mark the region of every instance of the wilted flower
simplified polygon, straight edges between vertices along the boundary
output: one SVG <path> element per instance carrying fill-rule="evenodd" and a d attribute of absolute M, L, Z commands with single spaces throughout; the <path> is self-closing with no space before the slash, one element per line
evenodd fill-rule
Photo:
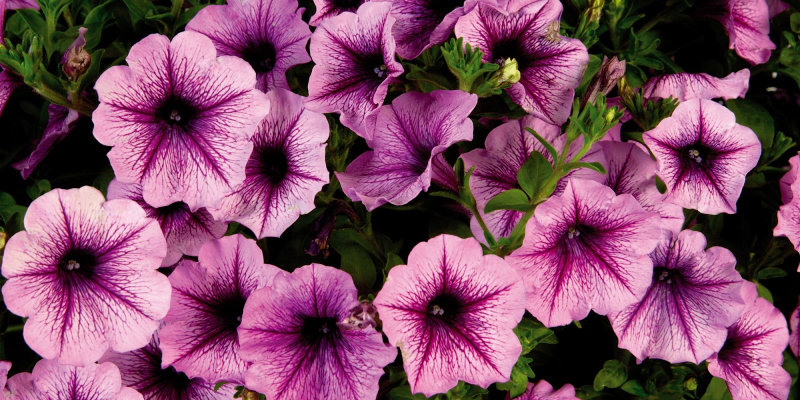
<path fill-rule="evenodd" d="M 272 110 L 261 123 L 252 139 L 254 148 L 247 163 L 245 181 L 231 194 L 224 198 L 219 207 L 209 210 L 217 219 L 236 221 L 250 228 L 258 238 L 280 236 L 299 216 L 314 209 L 315 194 L 329 181 L 329 173 L 325 164 L 325 144 L 329 134 L 328 122 L 323 115 L 304 108 L 302 97 L 283 89 L 274 89 L 267 94 Z"/>
<path fill-rule="evenodd" d="M 306 104 L 309 109 L 319 112 L 336 112 L 341 114 L 340 122 L 369 141 L 371 133 L 365 126 L 365 119 L 382 105 L 388 90 L 388 86 L 392 79 L 402 74 L 403 68 L 395 59 L 395 42 L 391 30 L 395 20 L 390 14 L 391 4 L 384 2 L 368 2 L 359 7 L 357 14 L 347 12 L 323 21 L 311 37 L 311 57 L 315 63 L 308 84 L 309 95 Z"/>
<path fill-rule="evenodd" d="M 395 205 L 405 204 L 430 187 L 432 157 L 444 152 L 450 145 L 459 141 L 472 139 L 473 123 L 468 117 L 478 101 L 476 95 L 460 91 L 437 90 L 429 93 L 410 92 L 400 95 L 391 104 L 381 108 L 377 118 L 374 137 L 371 142 L 372 151 L 365 152 L 353 161 L 344 172 L 336 173 L 346 195 L 355 201 L 361 201 L 370 211 L 388 202 Z"/>
<path fill-rule="evenodd" d="M 609 314 L 609 319 L 619 339 L 619 347 L 629 350 L 640 360 L 647 358 L 659 358 L 673 363 L 688 362 L 699 363 L 721 349 L 727 334 L 727 328 L 735 322 L 744 308 L 744 301 L 741 294 L 742 278 L 735 269 L 736 259 L 730 251 L 721 247 L 713 247 L 706 250 L 706 240 L 702 233 L 685 229 L 678 234 L 666 230 L 657 247 L 650 255 L 654 267 L 652 284 L 640 301 L 617 313 Z"/>
<path fill-rule="evenodd" d="M 758 138 L 751 129 L 736 123 L 734 114 L 726 108 L 710 100 L 692 99 L 681 103 L 670 116 L 661 121 L 657 127 L 643 134 L 644 142 L 654 154 L 658 164 L 657 173 L 667 187 L 667 201 L 708 214 L 735 213 L 737 200 L 745 183 L 745 175 L 756 166 L 760 156 L 761 148 Z"/>
<path fill-rule="evenodd" d="M 705 99 L 722 98 L 726 99 L 743 98 L 749 87 L 750 69 L 744 69 L 734 72 L 723 78 L 717 78 L 705 73 L 682 73 L 659 75 L 648 80 L 642 88 L 642 94 L 645 99 L 656 98 L 666 98 L 673 97 L 681 101 L 692 99 Z"/>
<path fill-rule="evenodd" d="M 521 77 L 519 81 L 507 89 L 512 100 L 532 115 L 557 125 L 564 123 L 568 118 L 574 94 L 574 90 L 580 83 L 585 67 L 589 60 L 586 48 L 579 40 L 559 36 L 557 28 L 562 9 L 561 3 L 556 0 L 535 0 L 515 11 L 500 9 L 486 3 L 480 3 L 468 13 L 459 19 L 455 26 L 455 34 L 484 52 L 483 61 L 495 63 L 511 58 L 517 61 Z"/>
<path fill-rule="evenodd" d="M 156 34 L 150 35 L 133 46 L 126 59 L 129 66 L 112 66 L 99 77 L 95 86 L 101 103 L 93 113 L 94 137 L 103 144 L 113 147 L 108 156 L 117 178 L 122 182 L 142 184 L 144 200 L 154 207 L 163 207 L 182 200 L 192 211 L 202 207 L 214 206 L 244 180 L 246 162 L 252 150 L 251 140 L 257 125 L 268 111 L 268 103 L 264 94 L 255 89 L 255 74 L 252 68 L 239 58 L 227 56 L 217 58 L 213 43 L 205 36 L 195 32 L 181 32 L 170 42 L 167 37 Z"/>
<path fill-rule="evenodd" d="M 277 88 L 289 89 L 285 74 L 291 67 L 311 61 L 306 49 L 306 44 L 311 34 L 307 24 L 302 19 L 303 8 L 298 9 L 297 0 L 229 0 L 226 5 L 210 5 L 204 8 L 187 24 L 186 29 L 204 34 L 213 41 L 219 55 L 228 55 L 240 57 L 249 63 L 256 73 L 257 79 L 256 88 L 264 92 Z"/>
<path fill-rule="evenodd" d="M 374 301 L 383 322 L 383 329 L 391 343 L 400 347 L 406 372 L 412 393 L 422 393 L 426 396 L 447 392 L 461 380 L 484 388 L 495 382 L 506 382 L 510 377 L 511 371 L 521 352 L 521 345 L 513 330 L 524 314 L 525 298 L 523 285 L 515 271 L 502 259 L 493 255 L 484 256 L 480 245 L 474 238 L 464 239 L 448 235 L 441 235 L 415 246 L 409 255 L 408 264 L 392 267 L 384 285 Z"/>
<path fill-rule="evenodd" d="M 75 111 L 59 105 L 51 104 L 48 107 L 49 119 L 41 138 L 33 152 L 27 157 L 11 165 L 16 169 L 19 170 L 24 180 L 27 179 L 38 165 L 46 156 L 54 145 L 65 138 L 72 130 L 80 115 Z"/>
<path fill-rule="evenodd" d="M 244 374 L 248 364 L 239 355 L 239 341 L 237 330 L 241 321 L 245 302 L 252 292 L 270 283 L 276 274 L 283 272 L 275 266 L 264 264 L 262 252 L 255 242 L 240 235 L 234 235 L 207 242 L 200 251 L 198 263 L 184 259 L 168 277 L 173 287 L 171 307 L 164 320 L 165 324 L 158 333 L 162 355 L 162 366 L 171 365 L 191 378 L 199 377 L 209 382 L 223 381 L 244 383 Z"/>
<path fill-rule="evenodd" d="M 84 367 L 79 367 L 63 365 L 54 360 L 39 360 L 34 367 L 32 373 L 23 372 L 13 376 L 8 381 L 9 394 L 4 397 L 0 392 L 0 398 L 12 400 L 41 400 L 45 399 L 72 400 L 143 400 L 142 395 L 134 389 L 123 386 L 119 369 L 113 363 L 91 364 Z"/>
<path fill-rule="evenodd" d="M 769 27 L 770 9 L 766 0 L 707 0 L 697 3 L 697 14 L 716 20 L 722 24 L 729 36 L 729 48 L 734 49 L 738 55 L 754 65 L 764 63 L 769 59 L 771 51 L 777 47 L 769 38 Z"/>
<path fill-rule="evenodd" d="M 518 397 L 513 398 L 516 400 L 575 400 L 579 399 L 575 395 L 575 390 L 573 386 L 567 383 L 555 392 L 551 384 L 544 380 L 541 380 L 535 383 L 528 383 L 526 391 Z M 506 400 L 510 400 L 509 395 Z"/>
<path fill-rule="evenodd" d="M 227 384 L 215 390 L 215 382 L 207 382 L 200 378 L 189 379 L 184 373 L 178 371 L 173 367 L 162 368 L 162 355 L 157 337 L 154 336 L 148 345 L 137 350 L 125 353 L 118 353 L 110 352 L 104 355 L 101 361 L 110 362 L 118 366 L 122 377 L 122 384 L 138 390 L 143 396 L 144 400 L 232 400 L 235 391 L 233 385 Z"/>
<path fill-rule="evenodd" d="M 587 316 L 590 310 L 602 315 L 620 311 L 641 299 L 645 294 L 652 278 L 652 263 L 648 255 L 658 243 L 661 230 L 657 214 L 643 210 L 637 201 L 629 194 L 616 195 L 610 188 L 593 181 L 570 178 L 562 195 L 551 198 L 537 207 L 533 218 L 527 223 L 524 244 L 505 259 L 520 272 L 526 287 L 528 311 L 548 327 L 564 325 Z"/>
<path fill-rule="evenodd" d="M 709 359 L 708 369 L 711 374 L 725 380 L 734 400 L 765 399 L 783 400 L 788 397 L 791 381 L 790 375 L 781 367 L 783 360 L 783 352 L 787 345 L 789 334 L 785 319 L 779 310 L 766 300 L 758 297 L 755 284 L 745 281 L 742 292 L 746 306 L 744 311 L 736 322 L 728 330 L 727 340 L 720 351 Z"/>
<path fill-rule="evenodd" d="M 472 9 L 479 2 L 475 0 L 394 0 L 392 4 L 392 14 L 397 20 L 393 28 L 393 34 L 397 42 L 397 53 L 404 59 L 414 59 L 427 48 L 445 42 L 452 32 L 457 20 Z"/>
<path fill-rule="evenodd" d="M 62 57 L 61 62 L 63 70 L 69 79 L 75 81 L 87 71 L 91 63 L 91 54 L 84 49 L 86 42 L 84 35 L 88 32 L 88 29 L 84 27 L 80 27 L 78 31 L 78 36 L 73 42 L 65 51 Z"/>
<path fill-rule="evenodd" d="M 616 86 L 618 81 L 625 75 L 626 65 L 624 60 L 621 61 L 615 56 L 610 59 L 604 55 L 600 69 L 591 80 L 586 89 L 582 102 L 583 104 L 592 103 L 594 102 L 598 94 L 606 95 Z"/>
<path fill-rule="evenodd" d="M 239 331 L 242 358 L 252 363 L 246 374 L 246 386 L 265 394 L 271 400 L 302 400 L 311 399 L 328 400 L 376 398 L 378 390 L 378 380 L 383 373 L 383 368 L 396 358 L 397 348 L 384 344 L 381 335 L 371 327 L 361 329 L 346 322 L 353 308 L 358 304 L 357 291 L 350 275 L 344 271 L 317 264 L 312 264 L 294 270 L 292 274 L 278 274 L 270 286 L 253 292 L 245 305 L 244 313 Z"/>
<path fill-rule="evenodd" d="M 45 359 L 57 358 L 62 364 L 85 365 L 95 362 L 109 347 L 117 351 L 128 351 L 144 346 L 169 308 L 170 286 L 167 277 L 156 271 L 166 253 L 166 243 L 156 221 L 147 217 L 144 211 L 135 202 L 124 199 L 104 201 L 103 194 L 89 186 L 78 189 L 55 189 L 32 201 L 25 217 L 26 231 L 15 234 L 7 243 L 3 257 L 2 274 L 8 279 L 2 289 L 5 304 L 12 313 L 28 318 L 23 333 L 26 343 Z"/>

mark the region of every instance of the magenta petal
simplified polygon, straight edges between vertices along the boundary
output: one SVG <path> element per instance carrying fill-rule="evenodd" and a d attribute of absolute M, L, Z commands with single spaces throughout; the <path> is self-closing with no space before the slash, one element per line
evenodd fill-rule
<path fill-rule="evenodd" d="M 0 116 L 4 108 L 14 89 L 20 86 L 22 83 L 10 75 L 4 70 L 0 70 Z M 2 23 L 0 23 L 0 28 L 2 28 Z M 2 33 L 0 31 L 0 37 L 2 37 Z"/>
<path fill-rule="evenodd" d="M 0 361 L 0 398 L 3 398 L 3 391 L 5 390 L 7 378 L 8 378 L 8 373 L 12 366 L 11 362 L 5 361 Z"/>
<path fill-rule="evenodd" d="M 41 138 L 34 151 L 26 158 L 11 165 L 21 172 L 23 179 L 27 179 L 36 167 L 45 157 L 53 146 L 58 142 L 62 140 L 70 133 L 78 119 L 79 115 L 76 111 L 60 106 L 51 103 L 48 108 L 49 119 Z"/>
<path fill-rule="evenodd" d="M 716 0 L 700 3 L 701 14 L 720 22 L 728 33 L 729 39 L 729 48 L 734 49 L 738 55 L 754 65 L 764 63 L 769 59 L 771 51 L 777 47 L 769 38 L 769 28 L 770 8 L 766 0 Z"/>
<path fill-rule="evenodd" d="M 213 41 L 219 55 L 237 56 L 248 62 L 255 71 L 257 76 L 256 88 L 264 92 L 277 88 L 289 89 L 285 74 L 291 67 L 311 61 L 306 49 L 306 44 L 311 35 L 308 25 L 301 19 L 303 10 L 298 8 L 297 0 L 229 0 L 226 5 L 213 5 L 203 8 L 186 26 L 187 30 L 201 33 L 207 36 Z"/>
<path fill-rule="evenodd" d="M 662 75 L 652 78 L 646 82 L 642 89 L 643 98 L 667 98 L 671 96 L 681 101 L 695 98 L 702 99 L 725 98 L 723 99 L 743 98 L 749 87 L 750 69 L 742 69 L 723 78 L 717 78 L 705 73 L 682 73 Z"/>
<path fill-rule="evenodd" d="M 798 173 L 800 169 L 800 152 L 789 159 L 789 169 L 780 180 L 781 198 L 784 204 L 791 202 L 794 194 L 792 188 L 793 183 L 796 181 Z"/>
<path fill-rule="evenodd" d="M 10 400 L 40 400 L 44 399 L 75 400 L 91 399 L 96 400 L 143 400 L 142 394 L 130 388 L 122 386 L 120 370 L 113 363 L 91 364 L 84 367 L 79 367 L 63 365 L 54 360 L 40 360 L 35 365 L 32 373 L 25 373 L 17 374 L 9 380 L 9 388 L 11 393 Z"/>
<path fill-rule="evenodd" d="M 216 218 L 236 221 L 250 228 L 258 238 L 280 236 L 300 215 L 313 211 L 315 194 L 329 181 L 329 173 L 325 164 L 325 143 L 328 139 L 329 125 L 324 115 L 305 109 L 302 97 L 283 89 L 275 89 L 266 94 L 273 108 L 261 123 L 253 138 L 254 148 L 246 167 L 246 177 L 244 183 L 231 194 L 225 197 L 219 207 L 209 210 Z"/>
<path fill-rule="evenodd" d="M 354 201 L 361 201 L 370 211 L 388 202 L 395 205 L 407 204 L 421 192 L 428 189 L 431 182 L 432 158 L 443 152 L 451 145 L 459 141 L 472 139 L 473 124 L 468 116 L 477 103 L 477 96 L 460 91 L 437 90 L 429 93 L 410 92 L 399 96 L 390 104 L 381 108 L 377 118 L 375 132 L 371 145 L 374 150 L 362 154 L 351 163 L 344 172 L 338 172 L 337 176 L 345 193 Z"/>
<path fill-rule="evenodd" d="M 278 274 L 270 286 L 255 291 L 246 302 L 239 332 L 242 358 L 252 363 L 246 374 L 246 385 L 273 400 L 351 400 L 375 398 L 378 392 L 378 381 L 383 372 L 383 368 L 396 358 L 396 349 L 383 343 L 382 336 L 370 324 L 361 328 L 347 323 L 351 310 L 358 306 L 357 291 L 349 274 L 337 269 L 317 264 L 312 264 L 294 270 L 292 274 Z"/>
<path fill-rule="evenodd" d="M 706 250 L 706 240 L 702 233 L 688 230 L 676 234 L 665 230 L 662 240 L 650 256 L 654 265 L 653 280 L 643 299 L 618 313 L 609 314 L 609 319 L 619 339 L 619 347 L 629 350 L 640 360 L 647 358 L 658 358 L 674 363 L 687 362 L 700 363 L 721 348 L 726 338 L 728 326 L 734 323 L 744 309 L 741 289 L 743 280 L 735 268 L 736 260 L 733 254 L 725 248 L 715 247 Z"/>
<path fill-rule="evenodd" d="M 745 183 L 745 175 L 756 166 L 761 152 L 760 142 L 752 130 L 736 123 L 734 113 L 711 100 L 692 99 L 681 103 L 670 116 L 661 121 L 657 127 L 643 134 L 644 142 L 654 154 L 658 164 L 657 173 L 667 187 L 667 201 L 708 214 L 735 213 L 737 200 Z"/>
<path fill-rule="evenodd" d="M 507 381 L 521 351 L 521 346 L 513 330 L 523 316 L 525 298 L 523 285 L 515 271 L 502 259 L 493 255 L 483 255 L 480 244 L 473 238 L 463 239 L 448 235 L 441 235 L 415 246 L 408 257 L 408 264 L 392 268 L 383 287 L 374 300 L 383 324 L 383 329 L 390 342 L 400 347 L 406 372 L 412 393 L 422 393 L 427 396 L 446 392 L 457 384 L 459 380 L 486 388 L 492 383 Z"/>
<path fill-rule="evenodd" d="M 535 383 L 529 383 L 525 392 L 518 397 L 513 398 L 516 400 L 579 400 L 575 395 L 575 390 L 573 386 L 569 384 L 567 384 L 556 390 L 545 380 L 541 380 Z"/>
<path fill-rule="evenodd" d="M 310 17 L 309 25 L 317 27 L 325 20 L 333 17 L 345 12 L 350 12 L 355 13 L 360 6 L 369 0 L 314 0 L 315 10 L 315 14 Z"/>
<path fill-rule="evenodd" d="M 708 371 L 712 374 L 726 381 L 734 399 L 782 400 L 788 397 L 791 381 L 790 375 L 781 367 L 783 360 L 783 352 L 787 345 L 789 337 L 786 321 L 781 312 L 764 299 L 757 297 L 756 285 L 746 281 L 742 293 L 747 307 L 739 318 L 728 330 L 728 337 L 722 349 L 709 359 Z"/>
<path fill-rule="evenodd" d="M 392 14 L 397 20 L 393 28 L 393 34 L 397 42 L 397 52 L 402 58 L 409 59 L 415 58 L 426 49 L 434 45 L 442 43 L 450 36 L 458 19 L 473 8 L 478 2 L 474 0 L 461 1 L 457 0 L 448 1 L 438 0 L 397 0 L 392 2 Z"/>
<path fill-rule="evenodd" d="M 326 20 L 319 26 L 312 36 L 310 45 L 311 57 L 315 63 L 308 83 L 309 95 L 306 105 L 309 109 L 319 112 L 341 112 L 341 122 L 369 141 L 371 133 L 364 129 L 365 119 L 382 105 L 387 93 L 389 82 L 403 73 L 403 68 L 395 59 L 395 42 L 391 32 L 395 19 L 390 14 L 391 4 L 384 2 L 368 2 L 359 7 L 357 14 L 347 12 Z"/>
<path fill-rule="evenodd" d="M 192 209 L 214 206 L 244 180 L 246 162 L 252 150 L 251 138 L 258 123 L 268 111 L 269 105 L 264 94 L 255 89 L 256 78 L 253 69 L 241 59 L 228 56 L 219 57 L 210 39 L 199 33 L 186 31 L 177 34 L 171 42 L 163 35 L 150 35 L 133 46 L 126 59 L 129 66 L 113 66 L 99 77 L 95 86 L 101 103 L 93 114 L 94 136 L 99 142 L 113 147 L 108 156 L 118 180 L 142 185 L 144 199 L 155 208 L 182 201 Z"/>
<path fill-rule="evenodd" d="M 784 236 L 788 238 L 794 246 L 796 250 L 800 249 L 800 196 L 793 194 L 800 191 L 800 182 L 796 181 L 791 186 L 789 190 L 792 195 L 791 200 L 779 207 L 778 216 L 778 222 L 773 232 L 775 236 Z M 800 271 L 800 266 L 797 270 Z"/>
<path fill-rule="evenodd" d="M 166 325 L 159 331 L 160 347 L 162 351 L 162 367 L 171 365 L 191 378 L 199 377 L 208 382 L 226 381 L 244 383 L 244 374 L 248 364 L 239 356 L 239 340 L 237 332 L 245 302 L 252 292 L 269 284 L 281 270 L 263 262 L 263 255 L 256 242 L 239 235 L 235 235 L 207 242 L 200 251 L 198 263 L 186 260 L 180 263 L 169 277 L 173 287 L 171 307 L 164 321 Z"/>
<path fill-rule="evenodd" d="M 505 259 L 519 271 L 525 283 L 528 311 L 548 327 L 564 325 L 587 316 L 590 310 L 602 315 L 620 311 L 644 297 L 652 278 L 652 262 L 647 255 L 654 249 L 660 237 L 659 217 L 654 213 L 645 211 L 630 194 L 616 195 L 611 189 L 596 182 L 570 178 L 562 195 L 551 198 L 537 207 L 533 218 L 527 223 L 524 244 Z"/>
<path fill-rule="evenodd" d="M 788 4 L 780 0 L 765 0 L 768 6 L 769 14 L 769 19 L 771 19 L 775 16 L 781 13 L 789 8 Z"/>
<path fill-rule="evenodd" d="M 800 300 L 799 298 L 798 306 L 792 313 L 790 319 L 789 326 L 790 324 L 791 331 L 789 343 L 789 346 L 795 357 L 800 357 Z"/>
<path fill-rule="evenodd" d="M 170 286 L 167 277 L 156 271 L 166 253 L 166 242 L 156 221 L 147 217 L 143 209 L 134 202 L 124 199 L 104 201 L 103 194 L 89 186 L 78 189 L 55 189 L 41 196 L 32 202 L 25 216 L 25 231 L 15 234 L 7 243 L 2 262 L 2 274 L 8 279 L 2 289 L 4 301 L 9 310 L 28 319 L 25 324 L 23 335 L 28 345 L 45 359 L 57 358 L 61 363 L 80 366 L 94 363 L 109 347 L 119 351 L 132 350 L 145 345 L 169 307 Z"/>

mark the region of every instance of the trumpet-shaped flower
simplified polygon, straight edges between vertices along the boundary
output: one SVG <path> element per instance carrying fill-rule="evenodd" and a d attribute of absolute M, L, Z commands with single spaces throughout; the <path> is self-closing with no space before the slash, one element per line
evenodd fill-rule
<path fill-rule="evenodd" d="M 526 390 L 523 394 L 515 398 L 515 400 L 575 400 L 579 399 L 575 395 L 575 390 L 573 386 L 569 384 L 567 384 L 555 391 L 551 384 L 544 380 L 541 380 L 535 383 L 528 383 Z"/>
<path fill-rule="evenodd" d="M 743 98 L 749 87 L 750 69 L 743 69 L 738 72 L 734 72 L 723 78 L 717 78 L 705 73 L 683 73 L 660 75 L 648 80 L 642 88 L 643 98 L 663 98 L 674 97 L 681 101 L 685 101 L 689 99 L 705 99 L 722 98 L 726 99 Z"/>
<path fill-rule="evenodd" d="M 699 3 L 697 13 L 702 16 L 716 20 L 722 24 L 729 36 L 729 48 L 734 50 L 741 57 L 753 65 L 765 63 L 769 58 L 772 50 L 776 48 L 775 44 L 769 39 L 769 28 L 770 8 L 766 0 L 710 0 Z"/>
<path fill-rule="evenodd" d="M 34 367 L 32 373 L 23 372 L 13 376 L 8 382 L 9 392 L 3 399 L 14 400 L 40 400 L 47 399 L 70 400 L 143 400 L 142 395 L 134 389 L 123 386 L 119 369 L 113 363 L 92 364 L 82 367 L 63 365 L 54 360 L 39 360 Z"/>
<path fill-rule="evenodd" d="M 52 147 L 58 142 L 64 139 L 72 130 L 80 115 L 76 111 L 60 106 L 51 103 L 48 108 L 49 119 L 41 138 L 37 144 L 33 152 L 27 157 L 17 162 L 12 165 L 15 169 L 19 170 L 24 180 L 27 179 L 38 165 L 46 156 Z"/>

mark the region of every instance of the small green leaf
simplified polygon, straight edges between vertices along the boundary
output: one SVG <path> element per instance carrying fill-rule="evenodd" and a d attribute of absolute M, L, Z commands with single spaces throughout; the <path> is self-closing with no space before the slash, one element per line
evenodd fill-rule
<path fill-rule="evenodd" d="M 587 168 L 595 171 L 602 174 L 607 173 L 604 167 L 601 163 L 597 162 L 573 162 L 565 165 L 565 167 L 568 171 L 579 168 Z"/>
<path fill-rule="evenodd" d="M 593 388 L 598 391 L 603 390 L 603 388 L 617 388 L 623 385 L 627 378 L 627 371 L 624 365 L 619 360 L 609 360 L 604 363 L 603 369 L 601 369 L 595 377 L 593 384 Z"/>
<path fill-rule="evenodd" d="M 214 391 L 216 392 L 222 387 L 228 383 L 229 382 L 221 381 L 219 382 L 217 382 L 214 386 Z"/>
<path fill-rule="evenodd" d="M 27 187 L 27 193 L 30 199 L 34 200 L 45 193 L 51 191 L 51 186 L 49 181 L 45 179 L 40 180 L 35 180 L 32 184 Z"/>
<path fill-rule="evenodd" d="M 764 107 L 753 101 L 745 99 L 732 99 L 726 101 L 725 105 L 735 114 L 737 123 L 751 128 L 757 135 L 762 145 L 762 148 L 771 148 L 775 134 L 774 125 L 774 119 Z"/>
<path fill-rule="evenodd" d="M 796 33 L 800 34 L 800 13 L 795 12 L 791 14 L 790 19 L 790 24 L 791 30 L 795 33 Z"/>
<path fill-rule="evenodd" d="M 369 291 L 375 283 L 376 277 L 376 267 L 368 251 L 369 245 L 363 237 L 355 230 L 350 228 L 334 230 L 331 234 L 329 241 L 330 245 L 341 257 L 341 269 L 349 273 L 352 277 L 358 289 L 363 292 Z"/>
<path fill-rule="evenodd" d="M 767 288 L 762 284 L 758 282 L 753 282 L 756 284 L 757 292 L 758 296 L 765 299 L 766 300 L 771 303 L 773 303 L 773 297 L 771 293 L 768 288 Z"/>
<path fill-rule="evenodd" d="M 507 382 L 497 384 L 497 389 L 508 391 L 511 398 L 521 395 L 526 390 L 527 384 L 530 378 L 534 378 L 535 374 L 530 366 L 532 359 L 521 355 L 512 370 L 510 380 Z"/>
<path fill-rule="evenodd" d="M 558 159 L 558 153 L 554 146 L 536 132 L 529 127 L 524 128 L 530 133 L 534 135 L 534 136 L 545 148 L 551 157 L 554 162 Z"/>
<path fill-rule="evenodd" d="M 760 280 L 780 278 L 787 276 L 787 272 L 783 269 L 775 267 L 769 267 L 760 270 L 757 275 L 757 278 Z"/>
<path fill-rule="evenodd" d="M 727 385 L 725 381 L 717 377 L 713 377 L 708 386 L 704 394 L 700 400 L 732 400 L 732 397 L 728 389 Z"/>
<path fill-rule="evenodd" d="M 521 189 L 510 189 L 499 194 L 489 201 L 484 209 L 484 213 L 489 213 L 496 210 L 507 209 L 521 211 L 528 211 L 531 207 L 529 198 Z"/>
<path fill-rule="evenodd" d="M 536 348 L 536 346 L 543 343 L 546 344 L 557 344 L 558 342 L 554 332 L 539 322 L 525 318 L 513 329 L 518 338 L 522 346 L 522 350 L 521 354 L 526 355 Z"/>
<path fill-rule="evenodd" d="M 621 385 L 621 389 L 627 393 L 632 394 L 636 396 L 642 397 L 646 397 L 649 395 L 642 385 L 642 384 L 635 380 L 630 380 Z"/>
<path fill-rule="evenodd" d="M 553 174 L 553 168 L 549 161 L 539 152 L 534 151 L 520 169 L 517 174 L 519 184 L 528 196 L 532 197 L 541 189 L 543 184 Z"/>
<path fill-rule="evenodd" d="M 128 9 L 132 24 L 135 26 L 140 21 L 150 15 L 154 14 L 156 10 L 154 5 L 152 1 L 142 0 L 123 0 Z"/>

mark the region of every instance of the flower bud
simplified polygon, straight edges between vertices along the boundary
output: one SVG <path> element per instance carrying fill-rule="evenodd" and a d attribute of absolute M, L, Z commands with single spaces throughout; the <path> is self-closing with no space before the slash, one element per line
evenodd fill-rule
<path fill-rule="evenodd" d="M 509 58 L 500 61 L 500 67 L 490 78 L 497 88 L 505 89 L 518 82 L 521 78 L 521 74 L 518 68 L 518 62 L 513 58 Z"/>
<path fill-rule="evenodd" d="M 80 27 L 78 36 L 66 50 L 61 60 L 63 70 L 64 72 L 70 80 L 75 81 L 87 71 L 91 63 L 91 56 L 89 52 L 84 49 L 86 42 L 84 36 L 88 30 L 86 27 Z"/>
<path fill-rule="evenodd" d="M 625 61 L 618 60 L 616 56 L 610 59 L 604 56 L 603 61 L 599 70 L 591 80 L 582 99 L 582 104 L 593 103 L 599 93 L 606 95 L 611 91 L 620 79 L 624 78 L 625 70 Z"/>

